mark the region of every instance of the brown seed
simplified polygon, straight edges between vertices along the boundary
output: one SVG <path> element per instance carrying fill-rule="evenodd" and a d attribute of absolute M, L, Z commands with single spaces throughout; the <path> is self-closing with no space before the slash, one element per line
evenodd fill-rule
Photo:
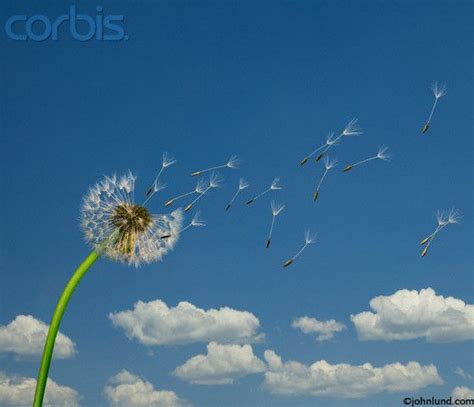
<path fill-rule="evenodd" d="M 284 269 L 285 268 L 289 266 L 293 263 L 294 259 L 290 259 L 286 261 L 283 265 Z"/>

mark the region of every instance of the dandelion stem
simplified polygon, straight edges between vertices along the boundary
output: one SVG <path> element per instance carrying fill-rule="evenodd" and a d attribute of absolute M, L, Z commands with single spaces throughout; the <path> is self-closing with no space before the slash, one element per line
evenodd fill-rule
<path fill-rule="evenodd" d="M 361 164 L 374 160 L 378 158 L 377 154 L 376 156 L 371 157 L 360 161 L 353 164 L 352 163 L 352 167 L 354 167 Z"/>
<path fill-rule="evenodd" d="M 305 250 L 308 245 L 308 243 L 305 243 L 303 246 L 292 258 L 294 260 Z"/>
<path fill-rule="evenodd" d="M 43 404 L 43 400 L 47 382 L 49 370 L 53 353 L 56 337 L 59 330 L 59 326 L 62 318 L 71 296 L 84 275 L 96 260 L 100 257 L 100 253 L 93 249 L 75 271 L 61 295 L 55 309 L 49 328 L 47 337 L 44 348 L 36 386 L 33 407 L 41 407 Z"/>
<path fill-rule="evenodd" d="M 436 98 L 435 96 L 435 100 L 432 107 L 429 117 L 427 121 L 427 123 L 430 123 L 436 107 L 438 100 L 437 96 Z"/>

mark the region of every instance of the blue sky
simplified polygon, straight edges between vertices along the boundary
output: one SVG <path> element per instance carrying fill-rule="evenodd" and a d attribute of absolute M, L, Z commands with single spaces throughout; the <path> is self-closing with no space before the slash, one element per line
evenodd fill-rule
<path fill-rule="evenodd" d="M 319 2 L 142 2 L 101 1 L 105 14 L 124 14 L 127 42 L 73 41 L 65 30 L 58 41 L 14 42 L 1 32 L 1 177 L 0 326 L 6 326 L 19 315 L 30 315 L 47 324 L 59 294 L 72 271 L 89 251 L 79 227 L 81 198 L 103 176 L 131 170 L 138 175 L 137 192 L 145 190 L 159 168 L 162 151 L 169 151 L 180 161 L 164 174 L 168 188 L 149 204 L 154 213 L 165 213 L 164 200 L 194 187 L 191 171 L 225 162 L 232 153 L 242 157 L 241 169 L 223 171 L 225 187 L 204 198 L 199 206 L 208 226 L 185 233 L 176 248 L 163 261 L 136 269 L 101 259 L 90 271 L 74 295 L 60 329 L 77 345 L 74 358 L 53 361 L 50 376 L 59 384 L 76 389 L 84 406 L 108 406 L 102 391 L 108 379 L 123 369 L 149 380 L 157 390 L 170 390 L 197 406 L 400 406 L 404 397 L 428 396 L 447 397 L 456 386 L 474 387 L 473 382 L 453 373 L 458 366 L 474 376 L 472 339 L 445 343 L 428 342 L 423 338 L 395 341 L 360 341 L 349 315 L 369 311 L 372 297 L 389 296 L 402 289 L 418 290 L 430 287 L 439 295 L 472 303 L 474 284 L 472 273 L 472 139 L 473 100 L 472 3 L 467 1 Z M 193 385 L 169 374 L 193 356 L 206 353 L 206 342 L 151 347 L 127 338 L 122 329 L 113 326 L 107 314 L 132 309 L 135 302 L 159 300 L 174 308 L 182 300 L 204 309 L 225 307 L 250 312 L 258 318 L 265 341 L 251 344 L 255 355 L 262 360 L 265 349 L 274 350 L 285 362 L 291 360 L 309 365 L 320 360 L 358 365 L 368 362 L 378 367 L 397 362 L 434 364 L 444 383 L 402 392 L 381 392 L 358 399 L 274 394 L 263 386 L 264 373 L 245 376 L 228 385 Z M 365 135 L 344 140 L 333 152 L 341 164 L 327 176 L 317 203 L 312 202 L 313 187 L 322 173 L 322 164 L 309 163 L 301 169 L 297 163 L 314 147 L 324 142 L 328 131 L 339 132 L 352 117 L 357 117 Z M 243 195 L 230 212 L 223 211 L 242 175 L 252 184 L 244 198 L 262 190 L 278 175 L 285 188 L 272 196 L 287 206 L 278 219 L 270 250 L 264 248 L 270 220 L 269 196 L 246 208 Z M 70 2 L 2 2 L 2 24 L 13 14 L 43 14 L 52 18 L 67 12 Z M 294 319 L 302 316 L 341 322 L 348 328 L 322 343 L 290 326 Z M 463 223 L 446 228 L 425 258 L 420 258 L 418 242 L 436 226 L 436 211 L 454 206 L 463 213 Z M 0 350 L 0 371 L 35 378 L 39 359 Z M 343 175 L 342 166 L 371 155 L 381 143 L 390 146 L 392 162 L 373 162 Z M 434 99 L 429 87 L 435 79 L 448 85 L 448 94 L 440 101 L 430 129 L 424 136 L 420 132 Z M 287 270 L 281 264 L 299 248 L 306 228 L 318 233 L 318 240 Z M 94 15 L 97 2 L 82 1 L 78 11 Z"/>

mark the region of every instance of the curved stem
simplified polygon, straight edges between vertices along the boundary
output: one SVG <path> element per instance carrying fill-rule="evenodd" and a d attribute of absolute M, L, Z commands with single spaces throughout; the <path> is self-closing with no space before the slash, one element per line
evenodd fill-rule
<path fill-rule="evenodd" d="M 34 396 L 33 407 L 41 407 L 43 404 L 43 400 L 47 382 L 49 370 L 55 342 L 61 320 L 71 296 L 82 278 L 94 262 L 100 257 L 100 253 L 95 250 L 92 250 L 82 263 L 77 268 L 63 291 L 55 309 L 49 328 L 44 348 Z"/>

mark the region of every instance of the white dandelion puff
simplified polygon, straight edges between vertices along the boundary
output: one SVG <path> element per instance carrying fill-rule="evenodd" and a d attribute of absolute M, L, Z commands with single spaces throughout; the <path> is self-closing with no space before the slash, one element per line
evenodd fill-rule
<path fill-rule="evenodd" d="M 447 89 L 446 85 L 439 85 L 438 82 L 434 82 L 431 87 L 432 90 L 434 95 L 435 99 L 432 106 L 428 119 L 422 129 L 422 133 L 426 133 L 428 130 L 430 126 L 432 118 L 434 113 L 439 99 L 445 95 L 446 95 L 447 91 Z"/>
<path fill-rule="evenodd" d="M 207 187 L 207 183 L 204 179 L 200 179 L 193 190 L 179 195 L 173 198 L 172 198 L 165 202 L 165 206 L 169 206 L 171 205 L 178 200 L 179 200 L 185 197 L 195 194 L 202 194 L 206 188 Z"/>
<path fill-rule="evenodd" d="M 192 173 L 191 176 L 198 176 L 204 173 L 216 170 L 225 168 L 236 169 L 239 167 L 240 161 L 238 155 L 234 155 L 229 158 L 229 160 L 224 164 L 212 167 L 197 171 Z"/>
<path fill-rule="evenodd" d="M 285 268 L 291 265 L 303 252 L 307 247 L 308 246 L 315 243 L 316 241 L 316 236 L 311 234 L 309 230 L 308 229 L 305 233 L 305 242 L 301 249 L 292 257 L 286 261 L 283 265 L 284 269 Z"/>
<path fill-rule="evenodd" d="M 158 184 L 159 186 L 159 180 L 164 170 L 177 162 L 169 153 L 165 152 L 162 156 L 162 162 L 160 170 L 151 185 L 147 190 L 145 194 L 145 198 L 149 198 L 153 195 L 160 190 L 156 188 Z"/>
<path fill-rule="evenodd" d="M 280 184 L 280 179 L 281 178 L 277 177 L 275 178 L 274 178 L 269 188 L 268 188 L 253 198 L 247 201 L 246 203 L 247 205 L 251 204 L 264 195 L 271 191 L 277 190 L 281 190 L 283 188 Z"/>
<path fill-rule="evenodd" d="M 178 210 L 166 215 L 153 215 L 142 205 L 135 204 L 133 200 L 133 193 L 136 179 L 130 172 L 119 178 L 115 176 L 105 178 L 90 189 L 83 201 L 81 225 L 87 241 L 103 254 L 113 260 L 137 266 L 143 263 L 150 263 L 160 259 L 175 246 L 178 239 L 183 217 L 182 211 Z M 159 237 L 165 234 L 170 234 L 174 237 L 165 242 Z"/>
<path fill-rule="evenodd" d="M 209 179 L 209 182 L 207 187 L 203 190 L 199 194 L 192 202 L 185 207 L 184 211 L 186 212 L 190 210 L 200 199 L 212 189 L 221 187 L 222 181 L 223 181 L 221 177 L 217 174 L 216 173 L 212 173 Z"/>
<path fill-rule="evenodd" d="M 266 248 L 269 248 L 271 242 L 274 226 L 276 217 L 282 212 L 285 207 L 285 205 L 281 204 L 277 204 L 276 202 L 272 200 L 271 202 L 272 220 L 270 228 L 266 245 Z"/>
<path fill-rule="evenodd" d="M 320 189 L 325 178 L 328 172 L 337 165 L 337 160 L 333 160 L 331 161 L 329 157 L 326 157 L 324 163 L 325 167 L 325 171 L 324 171 L 322 176 L 321 177 L 313 195 L 313 199 L 315 202 L 318 198 Z"/>
<path fill-rule="evenodd" d="M 237 197 L 240 193 L 243 190 L 249 187 L 250 184 L 243 178 L 240 178 L 239 183 L 237 190 L 227 205 L 225 209 L 227 211 L 230 209 Z"/>
<path fill-rule="evenodd" d="M 368 158 L 347 166 L 343 169 L 343 172 L 347 172 L 351 170 L 355 167 L 373 160 L 377 160 L 388 161 L 390 160 L 391 156 L 387 151 L 388 151 L 388 147 L 387 146 L 383 146 L 378 149 L 377 154 Z"/>
<path fill-rule="evenodd" d="M 448 212 L 446 213 L 438 210 L 436 218 L 437 218 L 437 226 L 434 231 L 427 237 L 423 239 L 420 243 L 421 246 L 425 246 L 422 251 L 421 254 L 422 257 L 426 256 L 427 253 L 435 237 L 446 227 L 451 224 L 458 224 L 462 217 L 461 213 L 457 209 L 453 208 Z"/>

